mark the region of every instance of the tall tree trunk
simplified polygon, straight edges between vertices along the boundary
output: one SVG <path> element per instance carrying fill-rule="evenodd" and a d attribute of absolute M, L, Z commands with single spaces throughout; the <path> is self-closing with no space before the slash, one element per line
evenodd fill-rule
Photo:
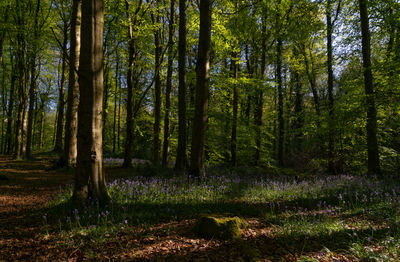
<path fill-rule="evenodd" d="M 377 112 L 375 102 L 375 94 L 374 90 L 371 60 L 370 39 L 369 21 L 368 14 L 368 0 L 359 0 L 360 16 L 361 22 L 362 44 L 363 67 L 364 69 L 364 81 L 366 97 L 367 111 L 367 123 L 366 127 L 367 133 L 368 161 L 368 174 L 380 174 L 379 156 L 377 136 Z"/>
<path fill-rule="evenodd" d="M 261 144 L 261 132 L 262 126 L 263 104 L 263 84 L 260 85 L 262 86 L 259 86 L 257 91 L 255 116 L 256 136 L 256 149 L 254 158 L 255 162 L 255 165 L 258 165 L 260 160 Z M 261 68 L 260 77 L 263 82 L 264 78 L 266 67 L 266 26 L 265 21 L 263 21 L 262 30 L 262 48 L 261 53 Z"/>
<path fill-rule="evenodd" d="M 174 40 L 173 38 L 175 29 L 174 28 L 175 4 L 175 0 L 171 0 L 170 7 L 169 31 L 168 42 L 169 49 L 168 52 L 168 62 L 167 75 L 165 95 L 165 107 L 164 130 L 164 139 L 163 143 L 162 164 L 163 167 L 167 167 L 168 161 L 169 146 L 170 134 L 170 126 L 171 104 L 172 77 L 173 69 L 173 65 L 174 57 L 173 46 Z"/>
<path fill-rule="evenodd" d="M 282 41 L 280 37 L 279 36 L 277 40 L 276 51 L 277 67 L 276 71 L 278 98 L 278 160 L 278 164 L 279 166 L 283 166 L 284 153 L 283 150 L 284 134 L 285 130 L 284 129 L 283 106 L 283 98 L 282 73 Z"/>
<path fill-rule="evenodd" d="M 67 100 L 67 107 L 65 128 L 64 147 L 64 153 L 63 155 L 64 159 L 63 164 L 67 166 L 73 166 L 76 164 L 77 150 L 78 111 L 79 97 L 79 84 L 77 71 L 79 67 L 80 50 L 81 28 L 81 0 L 73 0 L 72 12 L 71 19 L 70 42 L 69 65 L 68 95 Z"/>
<path fill-rule="evenodd" d="M 161 78 L 160 73 L 161 55 L 162 49 L 160 41 L 161 36 L 161 32 L 159 28 L 154 32 L 155 50 L 155 76 L 154 109 L 154 115 L 153 138 L 153 163 L 157 165 L 160 163 L 161 145 L 160 137 L 161 125 Z M 158 27 L 161 19 L 157 13 L 155 20 L 156 26 Z"/>
<path fill-rule="evenodd" d="M 199 44 L 197 68 L 196 96 L 195 105 L 195 112 L 192 135 L 191 166 L 191 174 L 196 177 L 205 176 L 205 154 L 204 150 L 205 144 L 205 137 L 207 118 L 207 114 L 209 94 L 209 81 L 211 46 L 211 17 L 212 15 L 211 0 L 200 0 L 200 27 Z"/>
<path fill-rule="evenodd" d="M 304 122 L 303 111 L 303 101 L 302 84 L 300 79 L 300 75 L 296 69 L 295 69 L 294 73 L 295 95 L 295 107 L 294 105 L 295 117 L 293 127 L 295 133 L 294 137 L 295 143 L 295 148 L 299 151 L 301 151 L 302 145 L 302 130 Z"/>
<path fill-rule="evenodd" d="M 33 132 L 33 126 L 34 110 L 35 112 L 34 105 L 36 93 L 37 78 L 36 71 L 36 50 L 37 52 L 36 42 L 39 37 L 39 32 L 38 23 L 40 7 L 40 0 L 37 0 L 36 7 L 34 22 L 34 38 L 32 51 L 31 64 L 31 74 L 29 94 L 29 102 L 28 123 L 27 130 L 26 153 L 26 157 L 29 158 L 31 157 L 32 140 Z"/>
<path fill-rule="evenodd" d="M 332 174 L 335 173 L 334 166 L 334 110 L 333 87 L 333 55 L 332 38 L 333 30 L 333 26 L 331 16 L 331 8 L 332 10 L 331 0 L 327 0 L 327 8 L 326 12 L 327 26 L 327 60 L 328 82 L 328 109 L 329 113 L 328 124 L 328 172 Z"/>
<path fill-rule="evenodd" d="M 58 110 L 57 108 L 58 114 L 56 132 L 55 144 L 54 151 L 57 152 L 63 152 L 63 144 L 62 137 L 63 139 L 64 119 L 65 96 L 65 90 L 66 68 L 66 59 L 68 36 L 68 24 L 65 20 L 63 35 L 63 43 L 61 53 L 62 58 L 61 77 L 59 91 Z"/>
<path fill-rule="evenodd" d="M 82 1 L 82 25 L 81 30 L 82 34 L 81 49 L 85 52 L 81 52 L 79 64 L 79 73 L 80 99 L 78 111 L 78 148 L 76 177 L 73 198 L 77 203 L 81 203 L 90 197 L 99 200 L 100 204 L 106 202 L 109 197 L 107 193 L 105 182 L 105 175 L 103 171 L 102 138 L 102 115 L 103 93 L 103 29 L 104 25 L 103 8 L 103 0 Z"/>
<path fill-rule="evenodd" d="M 14 104 L 15 84 L 17 76 L 14 69 L 12 69 L 11 76 L 11 82 L 9 98 L 7 114 L 7 120 L 6 137 L 6 141 L 7 145 L 6 148 L 6 152 L 7 154 L 11 154 L 12 146 L 12 132 L 13 114 Z M 11 59 L 11 64 L 13 64 L 13 62 Z"/>
<path fill-rule="evenodd" d="M 25 64 L 25 39 L 24 32 L 25 28 L 24 13 L 24 7 L 20 7 L 20 1 L 16 1 L 17 23 L 18 30 L 17 37 L 17 55 L 18 77 L 18 91 L 19 103 L 18 108 L 16 125 L 15 129 L 16 131 L 15 136 L 15 140 L 14 159 L 20 159 L 21 155 L 21 149 L 23 130 L 23 113 L 26 101 Z"/>
<path fill-rule="evenodd" d="M 238 58 L 238 54 L 234 53 L 231 60 L 233 71 L 233 77 L 235 80 L 233 90 L 232 112 L 232 120 L 231 141 L 231 164 L 234 168 L 237 164 L 237 128 L 238 106 L 238 83 L 239 65 L 237 60 Z"/>
<path fill-rule="evenodd" d="M 114 102 L 114 108 L 113 127 L 113 153 L 117 152 L 116 151 L 116 126 L 117 110 L 118 96 L 120 88 L 119 74 L 120 76 L 119 67 L 120 59 L 118 50 L 119 46 L 117 43 L 116 54 L 116 70 L 115 83 Z"/>
<path fill-rule="evenodd" d="M 175 166 L 175 170 L 178 172 L 184 172 L 187 166 L 187 135 L 186 102 L 187 85 L 186 82 L 186 0 L 179 0 L 179 29 L 178 52 L 178 75 L 179 79 L 178 92 L 178 144 L 176 161 Z"/>
<path fill-rule="evenodd" d="M 123 167 L 132 167 L 132 154 L 133 144 L 134 122 L 134 113 L 133 115 L 134 99 L 133 73 L 135 50 L 135 39 L 133 33 L 134 27 L 133 29 L 133 24 L 130 13 L 130 5 L 128 0 L 125 0 L 126 7 L 127 11 L 128 23 L 128 36 L 129 40 L 128 47 L 128 62 L 127 85 L 128 94 L 127 101 L 127 108 L 126 131 L 125 146 Z"/>

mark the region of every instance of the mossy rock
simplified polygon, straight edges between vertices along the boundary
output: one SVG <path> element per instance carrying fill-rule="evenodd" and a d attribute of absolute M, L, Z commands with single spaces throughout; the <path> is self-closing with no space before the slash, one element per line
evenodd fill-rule
<path fill-rule="evenodd" d="M 196 223 L 193 229 L 195 233 L 202 237 L 208 238 L 229 239 L 241 239 L 241 229 L 248 225 L 246 221 L 238 217 L 223 217 L 207 215 L 208 216 L 201 216 Z"/>

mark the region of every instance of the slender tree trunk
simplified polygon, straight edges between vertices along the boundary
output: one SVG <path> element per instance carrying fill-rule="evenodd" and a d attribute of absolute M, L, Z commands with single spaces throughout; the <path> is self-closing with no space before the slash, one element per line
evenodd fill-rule
<path fill-rule="evenodd" d="M 128 62 L 127 85 L 128 92 L 127 103 L 127 109 L 126 130 L 125 147 L 123 167 L 132 167 L 132 155 L 134 124 L 134 116 L 133 112 L 134 100 L 133 74 L 134 59 L 135 49 L 135 40 L 133 34 L 133 27 L 131 18 L 129 10 L 129 4 L 128 0 L 125 0 L 127 12 L 128 22 L 128 35 L 129 39 L 128 54 Z"/>
<path fill-rule="evenodd" d="M 179 29 L 178 52 L 178 75 L 179 79 L 178 94 L 178 144 L 176 161 L 175 166 L 175 170 L 178 172 L 184 172 L 187 166 L 187 130 L 186 107 L 186 95 L 187 91 L 186 78 L 186 0 L 179 0 Z"/>
<path fill-rule="evenodd" d="M 160 70 L 161 56 L 162 48 L 160 43 L 161 33 L 159 28 L 154 32 L 155 50 L 155 69 L 154 74 L 155 72 L 155 90 L 154 97 L 155 95 L 154 104 L 154 115 L 153 138 L 153 163 L 157 165 L 160 163 L 161 145 L 160 137 L 161 125 L 161 83 Z M 158 13 L 155 20 L 156 26 L 159 26 L 160 20 Z"/>
<path fill-rule="evenodd" d="M 107 116 L 108 116 L 107 112 L 109 95 L 110 84 L 109 83 L 110 68 L 109 65 L 109 55 L 107 55 L 106 61 L 104 67 L 104 86 L 103 105 L 103 130 L 102 128 L 103 143 L 105 144 L 107 143 L 106 138 L 107 140 L 106 134 L 106 130 Z"/>
<path fill-rule="evenodd" d="M 284 135 L 285 130 L 284 129 L 283 106 L 283 101 L 284 97 L 283 97 L 282 74 L 282 41 L 279 36 L 277 40 L 276 50 L 277 60 L 277 68 L 276 75 L 277 79 L 278 103 L 278 154 L 278 164 L 279 166 L 283 166 L 284 153 L 283 149 Z"/>
<path fill-rule="evenodd" d="M 39 144 L 39 148 L 42 149 L 44 146 L 44 135 L 45 119 L 45 113 L 44 108 L 42 108 L 41 115 L 40 126 L 40 130 L 39 134 L 40 134 Z"/>
<path fill-rule="evenodd" d="M 295 134 L 294 136 L 295 142 L 295 148 L 299 151 L 301 151 L 302 145 L 302 130 L 304 122 L 303 113 L 303 101 L 302 84 L 300 78 L 300 76 L 297 70 L 294 71 L 295 91 L 295 104 L 294 109 L 295 113 L 295 117 L 293 125 L 294 130 Z"/>
<path fill-rule="evenodd" d="M 118 50 L 119 46 L 120 45 L 117 45 L 116 52 L 116 69 L 115 84 L 114 103 L 114 108 L 113 127 L 113 152 L 115 155 L 116 149 L 116 126 L 117 110 L 118 96 L 120 88 L 119 73 L 120 75 L 119 68 L 119 59 L 120 59 Z"/>
<path fill-rule="evenodd" d="M 70 40 L 69 67 L 68 93 L 67 104 L 64 145 L 64 153 L 63 155 L 64 159 L 63 164 L 67 166 L 73 166 L 76 164 L 77 150 L 78 111 L 79 97 L 79 84 L 77 71 L 79 67 L 80 48 L 81 28 L 81 0 L 73 0 L 71 20 Z"/>
<path fill-rule="evenodd" d="M 103 0 L 82 1 L 82 26 L 81 30 L 82 34 L 81 49 L 85 52 L 81 52 L 79 64 L 79 73 L 80 99 L 78 111 L 78 148 L 76 177 L 73 198 L 77 203 L 81 203 L 90 197 L 99 200 L 100 203 L 105 203 L 109 198 L 106 188 L 105 181 L 105 175 L 103 171 L 102 138 L 102 115 L 103 93 L 103 29 L 104 25 L 103 8 Z"/>
<path fill-rule="evenodd" d="M 168 161 L 169 146 L 170 134 L 170 126 L 171 104 L 171 97 L 172 83 L 173 63 L 174 59 L 173 48 L 174 39 L 173 38 L 175 29 L 174 28 L 175 4 L 175 0 L 171 0 L 170 9 L 169 30 L 168 43 L 169 47 L 168 54 L 168 64 L 167 75 L 165 95 L 165 107 L 164 130 L 164 141 L 163 145 L 162 164 L 163 167 L 167 167 Z"/>
<path fill-rule="evenodd" d="M 255 165 L 258 165 L 260 160 L 261 144 L 261 134 L 262 126 L 263 104 L 263 86 L 262 84 L 257 92 L 256 103 L 257 101 L 256 108 L 255 116 L 256 136 L 256 149 L 254 159 L 255 157 Z M 265 21 L 263 21 L 262 34 L 261 66 L 261 70 L 260 75 L 261 80 L 264 80 L 264 76 L 266 68 L 266 28 Z"/>
<path fill-rule="evenodd" d="M 7 119 L 6 138 L 7 144 L 6 148 L 6 152 L 7 154 L 11 154 L 12 146 L 12 132 L 13 114 L 14 105 L 15 85 L 16 79 L 17 77 L 14 71 L 16 70 L 12 70 L 11 75 L 11 82 L 9 98 L 7 114 Z M 10 64 L 13 64 L 12 60 Z"/>
<path fill-rule="evenodd" d="M 68 31 L 68 24 L 65 20 L 63 36 L 64 37 L 63 42 L 62 51 L 61 49 L 62 58 L 61 77 L 59 93 L 58 110 L 57 108 L 58 114 L 56 132 L 55 144 L 54 151 L 57 152 L 63 152 L 63 138 L 64 117 L 65 97 L 65 89 L 66 67 L 66 60 L 67 58 L 65 54 L 67 53 Z"/>
<path fill-rule="evenodd" d="M 375 102 L 375 94 L 374 90 L 371 60 L 370 39 L 369 21 L 368 14 L 368 0 L 359 0 L 360 16 L 361 22 L 362 44 L 363 67 L 364 69 L 364 81 L 366 97 L 367 111 L 367 123 L 366 127 L 367 133 L 368 161 L 368 174 L 380 174 L 379 155 L 377 136 L 377 112 Z"/>
<path fill-rule="evenodd" d="M 329 113 L 328 124 L 328 172 L 332 174 L 335 173 L 334 166 L 334 110 L 333 87 L 334 82 L 333 75 L 333 51 L 332 42 L 333 26 L 331 16 L 331 0 L 327 0 L 327 8 L 326 12 L 327 26 L 327 60 L 328 82 L 328 109 Z"/>
<path fill-rule="evenodd" d="M 34 39 L 33 50 L 31 60 L 31 74 L 29 94 L 29 102 L 28 123 L 27 130 L 26 153 L 26 157 L 29 158 L 31 157 L 32 140 L 33 132 L 33 126 L 34 110 L 35 112 L 34 105 L 36 93 L 37 78 L 36 71 L 36 42 L 39 37 L 39 32 L 38 23 L 40 7 L 40 0 L 37 0 L 36 7 L 34 22 Z"/>
<path fill-rule="evenodd" d="M 119 153 L 120 151 L 120 144 L 121 124 L 121 109 L 122 95 L 121 88 L 120 88 L 118 104 L 118 114 L 117 137 L 117 149 Z M 121 86 L 121 74 L 119 77 L 119 83 Z"/>
<path fill-rule="evenodd" d="M 212 0 L 200 0 L 200 27 L 199 44 L 197 68 L 196 96 L 195 105 L 195 114 L 193 126 L 191 160 L 191 174 L 196 177 L 205 176 L 205 154 L 204 150 L 205 146 L 205 136 L 207 120 L 207 114 L 209 94 L 209 81 L 211 46 L 211 14 L 212 10 L 211 6 Z"/>
<path fill-rule="evenodd" d="M 233 71 L 233 77 L 235 81 L 233 89 L 232 113 L 232 120 L 231 141 L 231 164 L 234 168 L 237 164 L 237 128 L 238 106 L 238 83 L 239 65 L 237 60 L 238 58 L 238 54 L 234 53 L 231 60 Z"/>
<path fill-rule="evenodd" d="M 17 117 L 16 126 L 15 140 L 14 159 L 21 159 L 21 150 L 23 131 L 23 113 L 26 101 L 25 72 L 25 39 L 23 30 L 25 29 L 24 15 L 24 7 L 20 7 L 20 1 L 16 1 L 17 23 L 18 30 L 17 37 L 17 55 L 18 77 L 18 91 L 19 101 Z"/>

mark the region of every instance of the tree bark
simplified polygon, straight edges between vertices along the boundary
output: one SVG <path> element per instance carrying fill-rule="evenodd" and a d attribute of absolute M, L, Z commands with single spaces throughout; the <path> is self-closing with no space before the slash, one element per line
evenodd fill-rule
<path fill-rule="evenodd" d="M 125 0 L 126 7 L 127 11 L 128 23 L 128 36 L 129 40 L 128 47 L 128 62 L 127 85 L 128 94 L 127 101 L 127 108 L 126 131 L 125 146 L 123 167 L 127 168 L 128 167 L 132 167 L 132 151 L 133 143 L 134 121 L 134 113 L 133 115 L 134 99 L 133 72 L 135 49 L 135 39 L 133 34 L 134 27 L 133 29 L 133 24 L 129 10 L 130 10 L 130 5 L 128 0 Z M 136 10 L 136 15 L 138 12 Z"/>
<path fill-rule="evenodd" d="M 63 152 L 63 139 L 64 115 L 65 99 L 66 65 L 66 59 L 67 59 L 66 55 L 67 51 L 68 35 L 68 25 L 67 21 L 64 21 L 63 42 L 61 50 L 60 49 L 62 59 L 61 70 L 61 78 L 59 92 L 58 108 L 57 111 L 58 112 L 57 125 L 55 143 L 54 152 Z"/>
<path fill-rule="evenodd" d="M 168 63 L 166 84 L 165 97 L 165 106 L 164 129 L 164 139 L 163 143 L 162 164 L 163 167 L 167 167 L 168 163 L 169 144 L 170 136 L 170 127 L 171 105 L 172 78 L 173 68 L 173 63 L 174 59 L 173 46 L 174 40 L 173 38 L 175 29 L 174 28 L 175 4 L 175 0 L 171 0 L 170 7 L 169 31 L 168 42 L 169 49 L 168 52 Z"/>
<path fill-rule="evenodd" d="M 120 74 L 119 70 L 120 58 L 118 50 L 119 46 L 117 43 L 116 54 L 116 58 L 115 83 L 114 102 L 114 109 L 113 128 L 113 153 L 117 152 L 116 151 L 116 127 L 117 109 L 118 99 L 118 95 L 120 91 L 120 78 L 119 80 Z"/>
<path fill-rule="evenodd" d="M 78 103 L 79 105 L 79 84 L 77 71 L 79 67 L 80 51 L 81 25 L 81 0 L 73 0 L 72 12 L 71 19 L 70 42 L 69 69 L 68 94 L 67 103 L 67 107 L 65 128 L 64 149 L 64 165 L 71 167 L 72 166 L 76 165 L 77 149 Z"/>
<path fill-rule="evenodd" d="M 26 157 L 29 158 L 31 157 L 32 140 L 33 132 L 33 126 L 34 110 L 35 112 L 34 105 L 36 93 L 37 80 L 36 67 L 36 54 L 37 50 L 36 43 L 39 37 L 39 31 L 38 24 L 40 5 L 40 0 L 37 0 L 36 7 L 34 22 L 34 38 L 32 50 L 31 65 L 31 74 L 29 94 L 29 100 L 28 123 L 27 130 L 26 153 Z"/>
<path fill-rule="evenodd" d="M 276 48 L 277 67 L 276 71 L 278 98 L 278 160 L 278 164 L 279 166 L 283 166 L 284 157 L 283 146 L 284 134 L 285 130 L 284 129 L 283 106 L 283 98 L 282 73 L 282 40 L 278 36 Z"/>
<path fill-rule="evenodd" d="M 238 106 L 238 76 L 239 72 L 238 55 L 237 53 L 234 53 L 231 60 L 233 71 L 233 77 L 235 81 L 234 83 L 233 90 L 232 111 L 232 120 L 231 141 L 231 164 L 234 168 L 237 164 L 237 128 Z"/>
<path fill-rule="evenodd" d="M 160 41 L 161 35 L 160 29 L 158 28 L 154 31 L 155 55 L 155 61 L 154 65 L 155 67 L 154 71 L 155 75 L 155 81 L 154 104 L 154 115 L 153 138 L 153 164 L 157 165 L 160 163 L 161 145 L 160 137 L 161 125 L 161 78 L 160 73 L 161 55 L 162 49 Z M 158 14 L 155 17 L 155 21 L 157 28 L 160 22 L 160 18 Z"/>
<path fill-rule="evenodd" d="M 327 61 L 328 83 L 328 110 L 329 112 L 328 125 L 328 172 L 331 174 L 335 173 L 334 166 L 334 110 L 333 87 L 333 55 L 332 38 L 333 30 L 333 26 L 331 16 L 331 10 L 332 6 L 331 4 L 331 0 L 327 0 L 327 8 L 326 12 L 327 26 Z"/>
<path fill-rule="evenodd" d="M 97 200 L 101 203 L 105 203 L 109 198 L 106 188 L 105 181 L 105 175 L 103 171 L 102 140 L 102 115 L 103 93 L 103 29 L 104 25 L 103 8 L 103 0 L 92 0 L 88 1 L 82 1 L 82 25 L 81 30 L 82 34 L 81 47 L 81 52 L 79 64 L 79 73 L 80 99 L 78 111 L 78 147 L 76 177 L 73 198 L 77 203 L 81 203 L 90 197 Z"/>
<path fill-rule="evenodd" d="M 186 0 L 179 0 L 179 29 L 178 52 L 178 76 L 179 80 L 178 91 L 178 144 L 176 161 L 175 166 L 175 170 L 178 172 L 184 172 L 187 166 L 187 130 L 186 107 L 186 95 L 187 91 L 186 76 L 186 14 Z"/>
<path fill-rule="evenodd" d="M 205 174 L 205 154 L 204 150 L 205 144 L 205 136 L 207 120 L 207 114 L 209 94 L 209 80 L 211 48 L 211 21 L 212 11 L 211 6 L 212 0 L 200 0 L 200 26 L 199 45 L 197 65 L 196 100 L 195 101 L 195 112 L 192 135 L 191 167 L 191 175 L 198 177 L 203 177 Z"/>
<path fill-rule="evenodd" d="M 368 160 L 367 164 L 368 168 L 368 174 L 372 175 L 375 174 L 380 174 L 379 155 L 377 136 L 377 112 L 375 102 L 375 96 L 373 80 L 371 60 L 370 37 L 369 23 L 368 12 L 368 0 L 359 0 L 360 16 L 361 22 L 362 44 L 363 67 L 364 75 L 364 82 L 366 98 L 367 110 L 367 123 L 366 127 L 367 135 Z"/>

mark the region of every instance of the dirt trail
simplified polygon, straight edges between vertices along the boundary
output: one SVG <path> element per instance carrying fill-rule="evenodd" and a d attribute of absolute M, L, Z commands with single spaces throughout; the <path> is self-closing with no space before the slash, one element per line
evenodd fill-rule
<path fill-rule="evenodd" d="M 60 186 L 72 181 L 73 175 L 54 171 L 47 171 L 51 166 L 50 162 L 45 158 L 32 161 L 17 161 L 7 156 L 0 156 L 0 175 L 2 179 L 0 181 L 0 261 L 5 260 L 30 260 L 40 253 L 45 253 L 43 243 L 43 239 L 39 236 L 43 231 L 43 222 L 37 211 L 45 207 L 47 201 L 59 191 Z"/>

